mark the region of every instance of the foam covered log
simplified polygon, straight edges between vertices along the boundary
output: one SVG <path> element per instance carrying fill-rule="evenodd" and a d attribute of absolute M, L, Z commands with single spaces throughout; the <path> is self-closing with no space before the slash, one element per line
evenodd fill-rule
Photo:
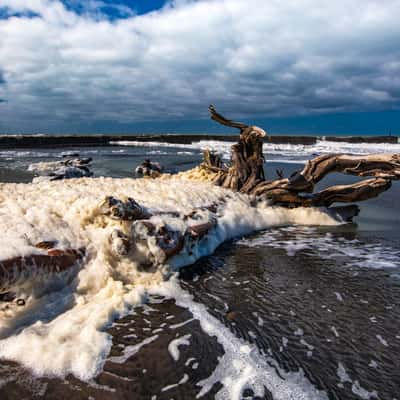
<path fill-rule="evenodd" d="M 75 266 L 77 262 L 83 258 L 85 253 L 85 249 L 65 249 L 65 250 L 50 248 L 47 252 L 47 254 L 34 254 L 26 256 L 20 256 L 0 261 L 0 292 L 4 292 L 14 285 L 21 283 L 26 280 L 45 275 L 49 275 L 63 272 Z"/>

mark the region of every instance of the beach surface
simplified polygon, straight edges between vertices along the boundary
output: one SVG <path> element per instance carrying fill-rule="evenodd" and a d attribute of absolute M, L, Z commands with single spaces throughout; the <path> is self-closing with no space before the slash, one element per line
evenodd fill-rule
<path fill-rule="evenodd" d="M 394 182 L 393 187 L 378 198 L 360 204 L 361 212 L 353 224 L 339 223 L 318 212 L 263 207 L 254 212 L 244 197 L 227 193 L 206 183 L 195 183 L 172 179 L 142 180 L 134 179 L 134 167 L 147 158 L 160 162 L 168 174 L 186 170 L 198 164 L 205 148 L 217 149 L 228 162 L 231 142 L 217 137 L 211 137 L 172 142 L 151 137 L 146 142 L 133 138 L 113 138 L 105 143 L 80 143 L 80 157 L 92 157 L 94 178 L 31 184 L 43 164 L 60 160 L 78 150 L 75 144 L 61 141 L 59 146 L 37 147 L 28 140 L 0 149 L 0 216 L 4 228 L 0 259 L 30 253 L 33 241 L 58 239 L 64 247 L 86 247 L 89 255 L 81 269 L 60 276 L 28 282 L 18 294 L 26 299 L 26 307 L 3 306 L 0 333 L 0 395 L 2 399 L 38 398 L 105 399 L 185 399 L 189 398 L 256 399 L 393 399 L 398 397 L 400 340 L 400 220 L 397 200 L 400 194 L 400 185 Z M 172 213 L 185 213 L 228 196 L 228 203 L 217 213 L 218 227 L 205 242 L 197 243 L 193 253 L 170 260 L 168 266 L 142 272 L 135 261 L 114 257 L 107 241 L 115 223 L 98 219 L 98 206 L 106 195 L 131 196 L 148 210 L 171 214 L 158 218 L 182 230 Z M 266 177 L 275 178 L 275 169 L 283 169 L 285 176 L 299 169 L 306 160 L 320 154 L 335 153 L 358 154 L 400 152 L 398 141 L 339 141 L 317 138 L 308 144 L 293 141 L 265 143 Z M 332 174 L 322 185 L 354 182 L 354 177 Z M 199 215 L 201 221 L 209 216 Z"/>

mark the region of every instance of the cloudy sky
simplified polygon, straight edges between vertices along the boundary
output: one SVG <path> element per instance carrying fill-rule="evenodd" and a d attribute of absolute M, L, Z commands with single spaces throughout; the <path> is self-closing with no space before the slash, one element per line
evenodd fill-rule
<path fill-rule="evenodd" d="M 66 132 L 218 131 L 219 127 L 207 119 L 207 107 L 210 102 L 228 116 L 258 124 L 273 133 L 400 133 L 400 0 L 118 0 L 0 0 L 0 133 Z"/>

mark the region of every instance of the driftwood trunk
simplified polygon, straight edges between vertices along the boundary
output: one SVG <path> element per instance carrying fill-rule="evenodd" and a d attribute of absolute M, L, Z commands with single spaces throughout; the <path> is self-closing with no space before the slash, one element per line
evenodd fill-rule
<path fill-rule="evenodd" d="M 319 156 L 307 162 L 303 169 L 285 178 L 282 171 L 277 171 L 278 179 L 267 181 L 264 175 L 264 167 L 263 143 L 267 133 L 259 127 L 251 126 L 226 119 L 215 111 L 214 107 L 210 106 L 211 118 L 224 125 L 240 129 L 239 142 L 233 145 L 230 165 L 224 165 L 218 154 L 209 150 L 204 151 L 204 161 L 200 166 L 208 172 L 216 185 L 267 200 L 273 205 L 289 207 L 300 207 L 325 206 L 334 217 L 341 216 L 344 221 L 350 221 L 359 211 L 358 206 L 354 205 L 331 207 L 333 203 L 352 203 L 375 197 L 390 188 L 392 180 L 400 180 L 400 154 L 380 154 L 361 156 L 334 154 Z M 160 251 L 159 259 L 153 262 L 162 262 L 181 251 L 184 243 L 193 245 L 211 230 L 215 224 L 218 205 L 213 204 L 204 208 L 210 211 L 210 220 L 199 224 L 194 219 L 185 232 L 175 231 L 167 226 L 156 226 L 148 220 L 152 215 L 143 207 L 130 198 L 124 201 L 108 196 L 100 206 L 101 212 L 104 216 L 133 224 L 133 228 L 137 227 L 136 237 L 129 237 L 117 228 L 110 237 L 111 249 L 120 257 L 126 256 L 137 240 L 147 240 L 148 236 L 153 236 Z M 59 273 L 71 268 L 83 259 L 86 249 L 72 249 L 62 250 L 56 248 L 56 242 L 42 242 L 35 245 L 46 253 L 0 260 L 0 300 L 5 291 L 17 283 L 34 275 Z M 315 193 L 315 185 L 331 172 L 335 172 L 370 178 L 348 185 L 336 185 Z M 194 210 L 183 219 L 191 219 L 199 210 Z"/>
<path fill-rule="evenodd" d="M 263 152 L 263 141 L 267 133 L 260 128 L 228 120 L 216 111 L 214 107 L 210 105 L 211 118 L 224 125 L 241 129 L 238 143 L 232 146 L 231 162 L 229 167 L 213 165 L 210 161 L 210 157 L 206 157 L 202 167 L 215 174 L 214 183 L 220 186 L 267 199 L 273 204 L 292 207 L 330 206 L 334 203 L 339 202 L 345 203 L 366 200 L 377 196 L 391 187 L 391 181 L 400 179 L 400 154 L 378 154 L 363 156 L 358 156 L 342 154 L 332 154 L 319 156 L 307 162 L 303 169 L 284 179 L 282 171 L 277 171 L 279 179 L 266 181 L 263 170 L 264 159 Z M 315 185 L 331 172 L 336 172 L 363 177 L 374 177 L 353 184 L 332 186 L 320 192 L 314 193 Z"/>
<path fill-rule="evenodd" d="M 11 287 L 28 279 L 35 278 L 39 276 L 56 274 L 67 270 L 75 266 L 77 262 L 81 261 L 85 254 L 85 249 L 72 249 L 62 250 L 53 248 L 49 248 L 46 254 L 33 254 L 26 256 L 20 256 L 4 260 L 0 260 L 0 293 L 6 292 Z"/>
<path fill-rule="evenodd" d="M 167 224 L 155 223 L 149 220 L 152 215 L 146 208 L 140 205 L 133 198 L 119 199 L 108 195 L 99 205 L 100 216 L 121 222 L 119 223 L 108 238 L 111 252 L 118 258 L 135 256 L 135 245 L 142 243 L 145 247 L 150 238 L 152 249 L 157 248 L 150 258 L 139 263 L 139 268 L 146 271 L 156 267 L 180 252 L 185 244 L 190 248 L 195 247 L 198 241 L 208 234 L 216 225 L 218 207 L 224 205 L 224 200 L 194 209 L 188 214 L 183 216 L 179 213 L 169 212 L 159 213 L 155 215 L 167 215 L 175 217 L 180 217 L 188 224 L 185 231 L 175 230 Z M 61 273 L 81 265 L 86 254 L 86 248 L 74 249 L 63 249 L 57 248 L 57 241 L 44 241 L 33 245 L 42 252 L 40 253 L 0 260 L 0 302 L 9 302 L 15 300 L 15 294 L 12 290 L 29 280 Z M 206 210 L 207 219 L 201 218 Z M 200 217 L 203 222 L 198 222 Z"/>

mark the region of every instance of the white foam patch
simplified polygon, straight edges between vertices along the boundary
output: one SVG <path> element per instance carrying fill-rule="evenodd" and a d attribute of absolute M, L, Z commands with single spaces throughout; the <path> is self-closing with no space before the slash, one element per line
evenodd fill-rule
<path fill-rule="evenodd" d="M 174 360 L 174 361 L 178 361 L 180 356 L 180 354 L 179 347 L 184 345 L 189 346 L 190 342 L 191 334 L 188 334 L 171 341 L 168 346 L 168 350 L 171 356 Z"/>
<path fill-rule="evenodd" d="M 2 150 L 4 151 L 0 151 L 0 158 L 8 159 L 23 158 L 34 158 L 51 157 L 52 153 L 48 152 L 38 151 L 33 150 L 29 151 L 7 150 Z"/>
<path fill-rule="evenodd" d="M 164 151 L 158 150 L 152 150 L 145 153 L 148 155 L 166 155 L 170 153 Z"/>
<path fill-rule="evenodd" d="M 356 380 L 354 382 L 352 386 L 352 392 L 360 397 L 361 399 L 366 400 L 375 399 L 379 399 L 378 393 L 374 390 L 375 391 L 369 391 L 362 387 L 361 387 L 360 383 Z"/>
<path fill-rule="evenodd" d="M 358 155 L 377 153 L 396 153 L 400 152 L 400 144 L 382 143 L 361 143 L 335 142 L 327 140 L 319 140 L 313 145 L 289 144 L 276 144 L 265 142 L 264 151 L 268 159 L 268 156 L 272 156 L 274 161 L 288 162 L 293 161 L 304 163 L 309 159 L 318 155 L 340 153 Z"/>
<path fill-rule="evenodd" d="M 41 162 L 33 163 L 28 166 L 28 171 L 37 172 L 50 172 L 62 167 L 63 166 L 62 161 L 51 161 L 47 162 Z"/>
<path fill-rule="evenodd" d="M 141 348 L 151 343 L 157 339 L 159 335 L 154 335 L 147 338 L 140 343 L 139 343 L 135 345 L 127 346 L 123 349 L 123 353 L 121 356 L 117 356 L 109 357 L 108 360 L 114 363 L 122 364 L 126 362 L 129 358 L 138 353 Z"/>
<path fill-rule="evenodd" d="M 192 357 L 188 359 L 187 359 L 185 363 L 185 366 L 189 366 L 190 364 L 191 363 L 197 359 L 193 357 Z"/>
<path fill-rule="evenodd" d="M 113 145 L 123 146 L 144 147 L 157 147 L 161 148 L 182 149 L 191 149 L 201 151 L 205 149 L 212 149 L 222 154 L 223 158 L 230 159 L 230 150 L 234 142 L 217 141 L 209 140 L 201 140 L 203 141 L 194 142 L 190 144 L 171 143 L 163 142 L 159 142 L 125 141 L 111 141 L 110 144 Z M 185 152 L 179 151 L 180 154 L 184 153 L 188 153 L 188 151 Z"/>
<path fill-rule="evenodd" d="M 334 292 L 336 297 L 338 301 L 342 302 L 344 301 L 342 295 L 338 292 Z"/>
<path fill-rule="evenodd" d="M 84 178 L 65 181 L 43 182 L 36 184 L 0 184 L 0 225 L 2 229 L 2 240 L 0 244 L 0 260 L 40 252 L 33 244 L 45 240 L 57 240 L 60 248 L 86 248 L 86 257 L 83 265 L 75 279 L 60 277 L 55 287 L 48 287 L 43 280 L 18 288 L 27 300 L 27 307 L 12 311 L 0 319 L 0 357 L 18 361 L 39 375 L 51 375 L 64 376 L 71 373 L 81 379 L 88 380 L 100 372 L 110 349 L 111 337 L 104 331 L 117 317 L 125 315 L 136 305 L 143 304 L 148 288 L 157 287 L 167 277 L 171 270 L 193 263 L 198 259 L 213 252 L 218 245 L 231 238 L 269 227 L 296 224 L 316 224 L 333 225 L 338 223 L 321 210 L 305 209 L 290 210 L 263 204 L 256 208 L 252 207 L 250 199 L 245 195 L 230 192 L 207 183 L 186 181 L 182 179 L 138 179 Z M 170 211 L 186 214 L 196 208 L 225 200 L 223 208 L 217 216 L 217 226 L 191 250 L 186 248 L 152 273 L 141 272 L 138 268 L 141 256 L 150 254 L 154 250 L 149 243 L 143 254 L 136 253 L 131 257 L 118 257 L 113 253 L 109 238 L 115 227 L 121 227 L 120 223 L 112 220 L 96 219 L 99 214 L 99 205 L 107 194 L 120 198 L 131 197 L 154 213 Z M 154 223 L 163 222 L 182 232 L 187 229 L 187 224 L 180 218 L 162 215 L 151 218 Z"/>
<path fill-rule="evenodd" d="M 242 398 L 243 391 L 248 388 L 252 389 L 255 396 L 263 396 L 267 387 L 275 400 L 300 400 L 327 399 L 326 393 L 315 389 L 306 378 L 303 371 L 293 372 L 286 372 L 278 369 L 275 360 L 261 353 L 256 346 L 248 343 L 232 334 L 220 321 L 211 315 L 203 304 L 195 302 L 190 294 L 182 289 L 175 278 L 153 289 L 152 293 L 175 299 L 177 305 L 188 309 L 199 322 L 204 332 L 217 338 L 218 342 L 223 346 L 225 354 L 219 358 L 219 363 L 213 373 L 206 379 L 196 384 L 202 388 L 196 398 L 200 398 L 208 392 L 219 381 L 223 386 L 216 395 L 216 399 L 236 400 Z M 275 364 L 275 368 L 271 367 L 270 363 Z"/>
<path fill-rule="evenodd" d="M 339 378 L 341 383 L 352 382 L 352 381 L 344 367 L 342 363 L 339 363 L 338 365 L 337 374 Z"/>
<path fill-rule="evenodd" d="M 189 380 L 189 376 L 186 374 L 184 374 L 180 381 L 175 384 L 173 384 L 166 386 L 160 390 L 163 392 L 170 390 L 180 385 L 185 383 Z"/>
<path fill-rule="evenodd" d="M 345 368 L 342 363 L 338 364 L 337 374 L 340 380 L 340 384 L 338 385 L 342 385 L 347 382 L 353 385 L 351 387 L 352 392 L 362 399 L 364 400 L 377 399 L 379 398 L 378 394 L 375 390 L 373 391 L 369 391 L 362 387 L 357 379 L 353 383 L 353 381 L 350 377 L 345 369 Z"/>
<path fill-rule="evenodd" d="M 170 329 L 176 329 L 180 328 L 185 325 L 190 323 L 195 319 L 191 318 L 187 320 L 180 323 L 174 324 L 169 326 Z"/>
<path fill-rule="evenodd" d="M 336 328 L 334 327 L 336 326 L 331 326 L 331 329 L 335 336 L 338 337 L 340 336 Z"/>
<path fill-rule="evenodd" d="M 318 233 L 317 229 L 306 227 L 287 227 L 289 228 L 272 229 L 255 238 L 248 238 L 238 241 L 239 244 L 251 247 L 268 247 L 284 249 L 289 256 L 294 257 L 300 251 L 326 259 L 336 260 L 343 259 L 344 265 L 358 267 L 377 269 L 392 268 L 399 268 L 400 264 L 400 250 L 375 243 L 365 243 L 356 239 L 350 240 L 340 236 L 329 233 Z M 336 297 L 338 301 L 343 301 L 343 297 L 339 293 L 335 293 Z"/>
<path fill-rule="evenodd" d="M 383 346 L 387 347 L 389 346 L 387 341 L 380 335 L 379 334 L 377 335 L 376 336 L 379 341 Z"/>

